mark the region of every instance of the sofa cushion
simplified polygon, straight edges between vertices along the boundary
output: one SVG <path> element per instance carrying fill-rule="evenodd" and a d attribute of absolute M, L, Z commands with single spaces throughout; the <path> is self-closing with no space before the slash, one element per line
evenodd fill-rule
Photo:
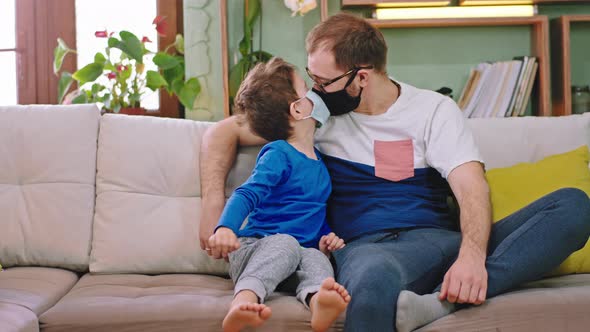
<path fill-rule="evenodd" d="M 89 257 L 92 219 L 94 210 L 97 136 L 100 114 L 95 105 L 60 106 L 20 106 L 0 107 L 0 185 L 0 210 L 2 214 L 2 228 L 0 232 L 0 260 L 5 267 L 20 265 L 36 265 L 58 267 L 82 271 L 87 270 Z"/>
<path fill-rule="evenodd" d="M 5 332 L 38 332 L 39 330 L 37 315 L 28 309 L 19 305 L 7 303 L 2 303 L 0 300 L 0 331 Z"/>
<path fill-rule="evenodd" d="M 96 331 L 101 330 L 150 331 L 219 331 L 224 317 L 228 309 L 233 296 L 233 284 L 230 280 L 215 276 L 180 274 L 152 276 L 140 275 L 94 275 L 86 274 L 69 293 L 52 308 L 40 317 L 42 331 Z M 274 293 L 266 302 L 273 310 L 272 316 L 263 328 L 256 331 L 310 331 L 310 312 L 292 296 L 284 296 L 280 293 Z M 337 330 L 342 330 L 342 317 L 335 326 Z"/>
<path fill-rule="evenodd" d="M 0 272 L 0 303 L 12 304 L 27 308 L 35 314 L 39 315 L 51 307 L 71 289 L 78 279 L 77 275 L 70 271 L 52 268 L 34 267 L 13 267 Z"/>
<path fill-rule="evenodd" d="M 584 145 L 574 150 L 547 157 L 535 163 L 522 163 L 509 167 L 492 169 L 485 174 L 490 187 L 493 212 L 493 221 L 496 222 L 502 219 L 542 197 L 558 189 L 570 187 L 580 189 L 590 196 L 590 172 L 588 168 L 589 156 L 588 146 Z"/>
<path fill-rule="evenodd" d="M 473 133 L 477 145 L 483 157 L 487 169 L 510 166 L 523 162 L 535 162 L 545 157 L 575 149 L 582 145 L 590 145 L 590 113 L 560 117 L 534 117 L 469 119 L 467 122 Z"/>
<path fill-rule="evenodd" d="M 222 274 L 227 273 L 227 264 L 222 260 L 211 260 L 199 246 L 200 191 L 199 172 L 199 157 L 201 138 L 209 124 L 187 120 L 106 114 L 102 117 L 99 138 L 97 162 L 97 193 L 90 266 L 90 271 L 94 273 L 142 273 L 147 274 L 170 273 L 201 273 Z"/>
<path fill-rule="evenodd" d="M 590 274 L 582 274 L 580 275 L 572 275 L 542 280 L 525 285 L 521 289 L 495 297 L 486 301 L 483 305 L 461 310 L 440 319 L 418 330 L 420 332 L 492 331 L 515 332 L 544 331 L 587 331 L 590 324 L 590 316 L 587 311 L 590 306 Z"/>

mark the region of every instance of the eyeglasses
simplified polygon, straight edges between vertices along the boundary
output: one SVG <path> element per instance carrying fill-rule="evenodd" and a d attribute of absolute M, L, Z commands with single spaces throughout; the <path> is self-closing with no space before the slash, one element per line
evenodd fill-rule
<path fill-rule="evenodd" d="M 345 85 L 345 89 L 349 85 L 356 76 L 357 73 L 362 69 L 373 69 L 373 66 L 358 66 L 353 68 L 341 75 L 333 79 L 328 80 L 327 82 L 321 83 L 317 82 L 317 77 L 311 73 L 308 67 L 306 67 L 306 71 L 308 75 L 314 83 L 322 92 L 326 93 L 325 88 L 327 86 L 334 83 L 339 80 L 346 76 L 351 75 L 351 76 Z"/>

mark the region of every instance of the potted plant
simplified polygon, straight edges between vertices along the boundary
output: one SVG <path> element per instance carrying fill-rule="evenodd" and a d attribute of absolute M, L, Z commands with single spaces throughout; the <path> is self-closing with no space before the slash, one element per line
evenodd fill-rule
<path fill-rule="evenodd" d="M 196 98 L 200 92 L 201 87 L 197 77 L 185 79 L 184 40 L 182 35 L 178 34 L 174 42 L 166 47 L 164 51 L 152 52 L 145 45 L 151 42 L 146 36 L 140 40 L 135 34 L 128 31 L 121 31 L 117 34 L 105 31 L 95 31 L 95 38 L 105 38 L 107 42 L 104 50 L 95 54 L 93 62 L 86 65 L 73 73 L 61 70 L 61 66 L 66 55 L 77 52 L 72 49 L 60 38 L 54 52 L 54 73 L 60 76 L 58 87 L 58 103 L 99 103 L 105 111 L 110 112 L 132 114 L 145 114 L 145 110 L 141 109 L 140 102 L 143 96 L 149 89 L 155 91 L 163 87 L 169 94 L 177 96 L 181 104 L 187 109 L 191 109 Z M 159 16 L 154 19 L 153 24 L 160 35 L 164 34 L 165 20 Z M 158 70 L 145 70 L 145 61 L 152 61 Z M 69 89 L 74 81 L 78 83 L 78 89 L 68 94 Z M 120 57 L 115 57 L 113 53 L 115 49 L 120 50 Z"/>
<path fill-rule="evenodd" d="M 233 101 L 241 83 L 247 74 L 256 64 L 270 60 L 274 55 L 261 49 L 262 45 L 262 5 L 261 0 L 245 0 L 244 4 L 243 23 L 244 36 L 239 43 L 238 48 L 240 55 L 239 60 L 231 67 L 229 75 L 229 89 L 230 105 L 233 105 Z M 284 5 L 292 12 L 291 16 L 304 15 L 317 7 L 317 0 L 284 0 Z M 258 20 L 259 27 L 259 50 L 254 50 L 254 27 Z"/>

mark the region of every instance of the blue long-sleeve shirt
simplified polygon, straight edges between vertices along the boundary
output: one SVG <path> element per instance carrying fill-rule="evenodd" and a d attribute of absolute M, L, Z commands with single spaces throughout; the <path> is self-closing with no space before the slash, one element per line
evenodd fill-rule
<path fill-rule="evenodd" d="M 227 227 L 231 229 L 240 237 L 262 237 L 279 233 L 292 235 L 304 247 L 318 247 L 319 239 L 330 231 L 326 221 L 326 203 L 331 191 L 331 183 L 327 169 L 317 152 L 318 160 L 311 159 L 297 150 L 286 141 L 282 140 L 269 143 L 262 148 L 257 158 L 256 165 L 249 179 L 242 185 L 236 189 L 228 201 L 219 221 L 218 227 Z M 248 224 L 240 230 L 242 223 L 248 216 Z"/>

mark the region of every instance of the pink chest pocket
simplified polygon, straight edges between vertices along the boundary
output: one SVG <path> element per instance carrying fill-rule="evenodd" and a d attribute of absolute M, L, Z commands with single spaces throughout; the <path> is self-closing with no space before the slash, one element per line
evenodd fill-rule
<path fill-rule="evenodd" d="M 414 154 L 413 143 L 411 139 L 406 140 L 392 141 L 381 141 L 375 140 L 374 143 L 375 169 L 375 176 L 392 181 L 400 181 L 414 176 Z"/>

